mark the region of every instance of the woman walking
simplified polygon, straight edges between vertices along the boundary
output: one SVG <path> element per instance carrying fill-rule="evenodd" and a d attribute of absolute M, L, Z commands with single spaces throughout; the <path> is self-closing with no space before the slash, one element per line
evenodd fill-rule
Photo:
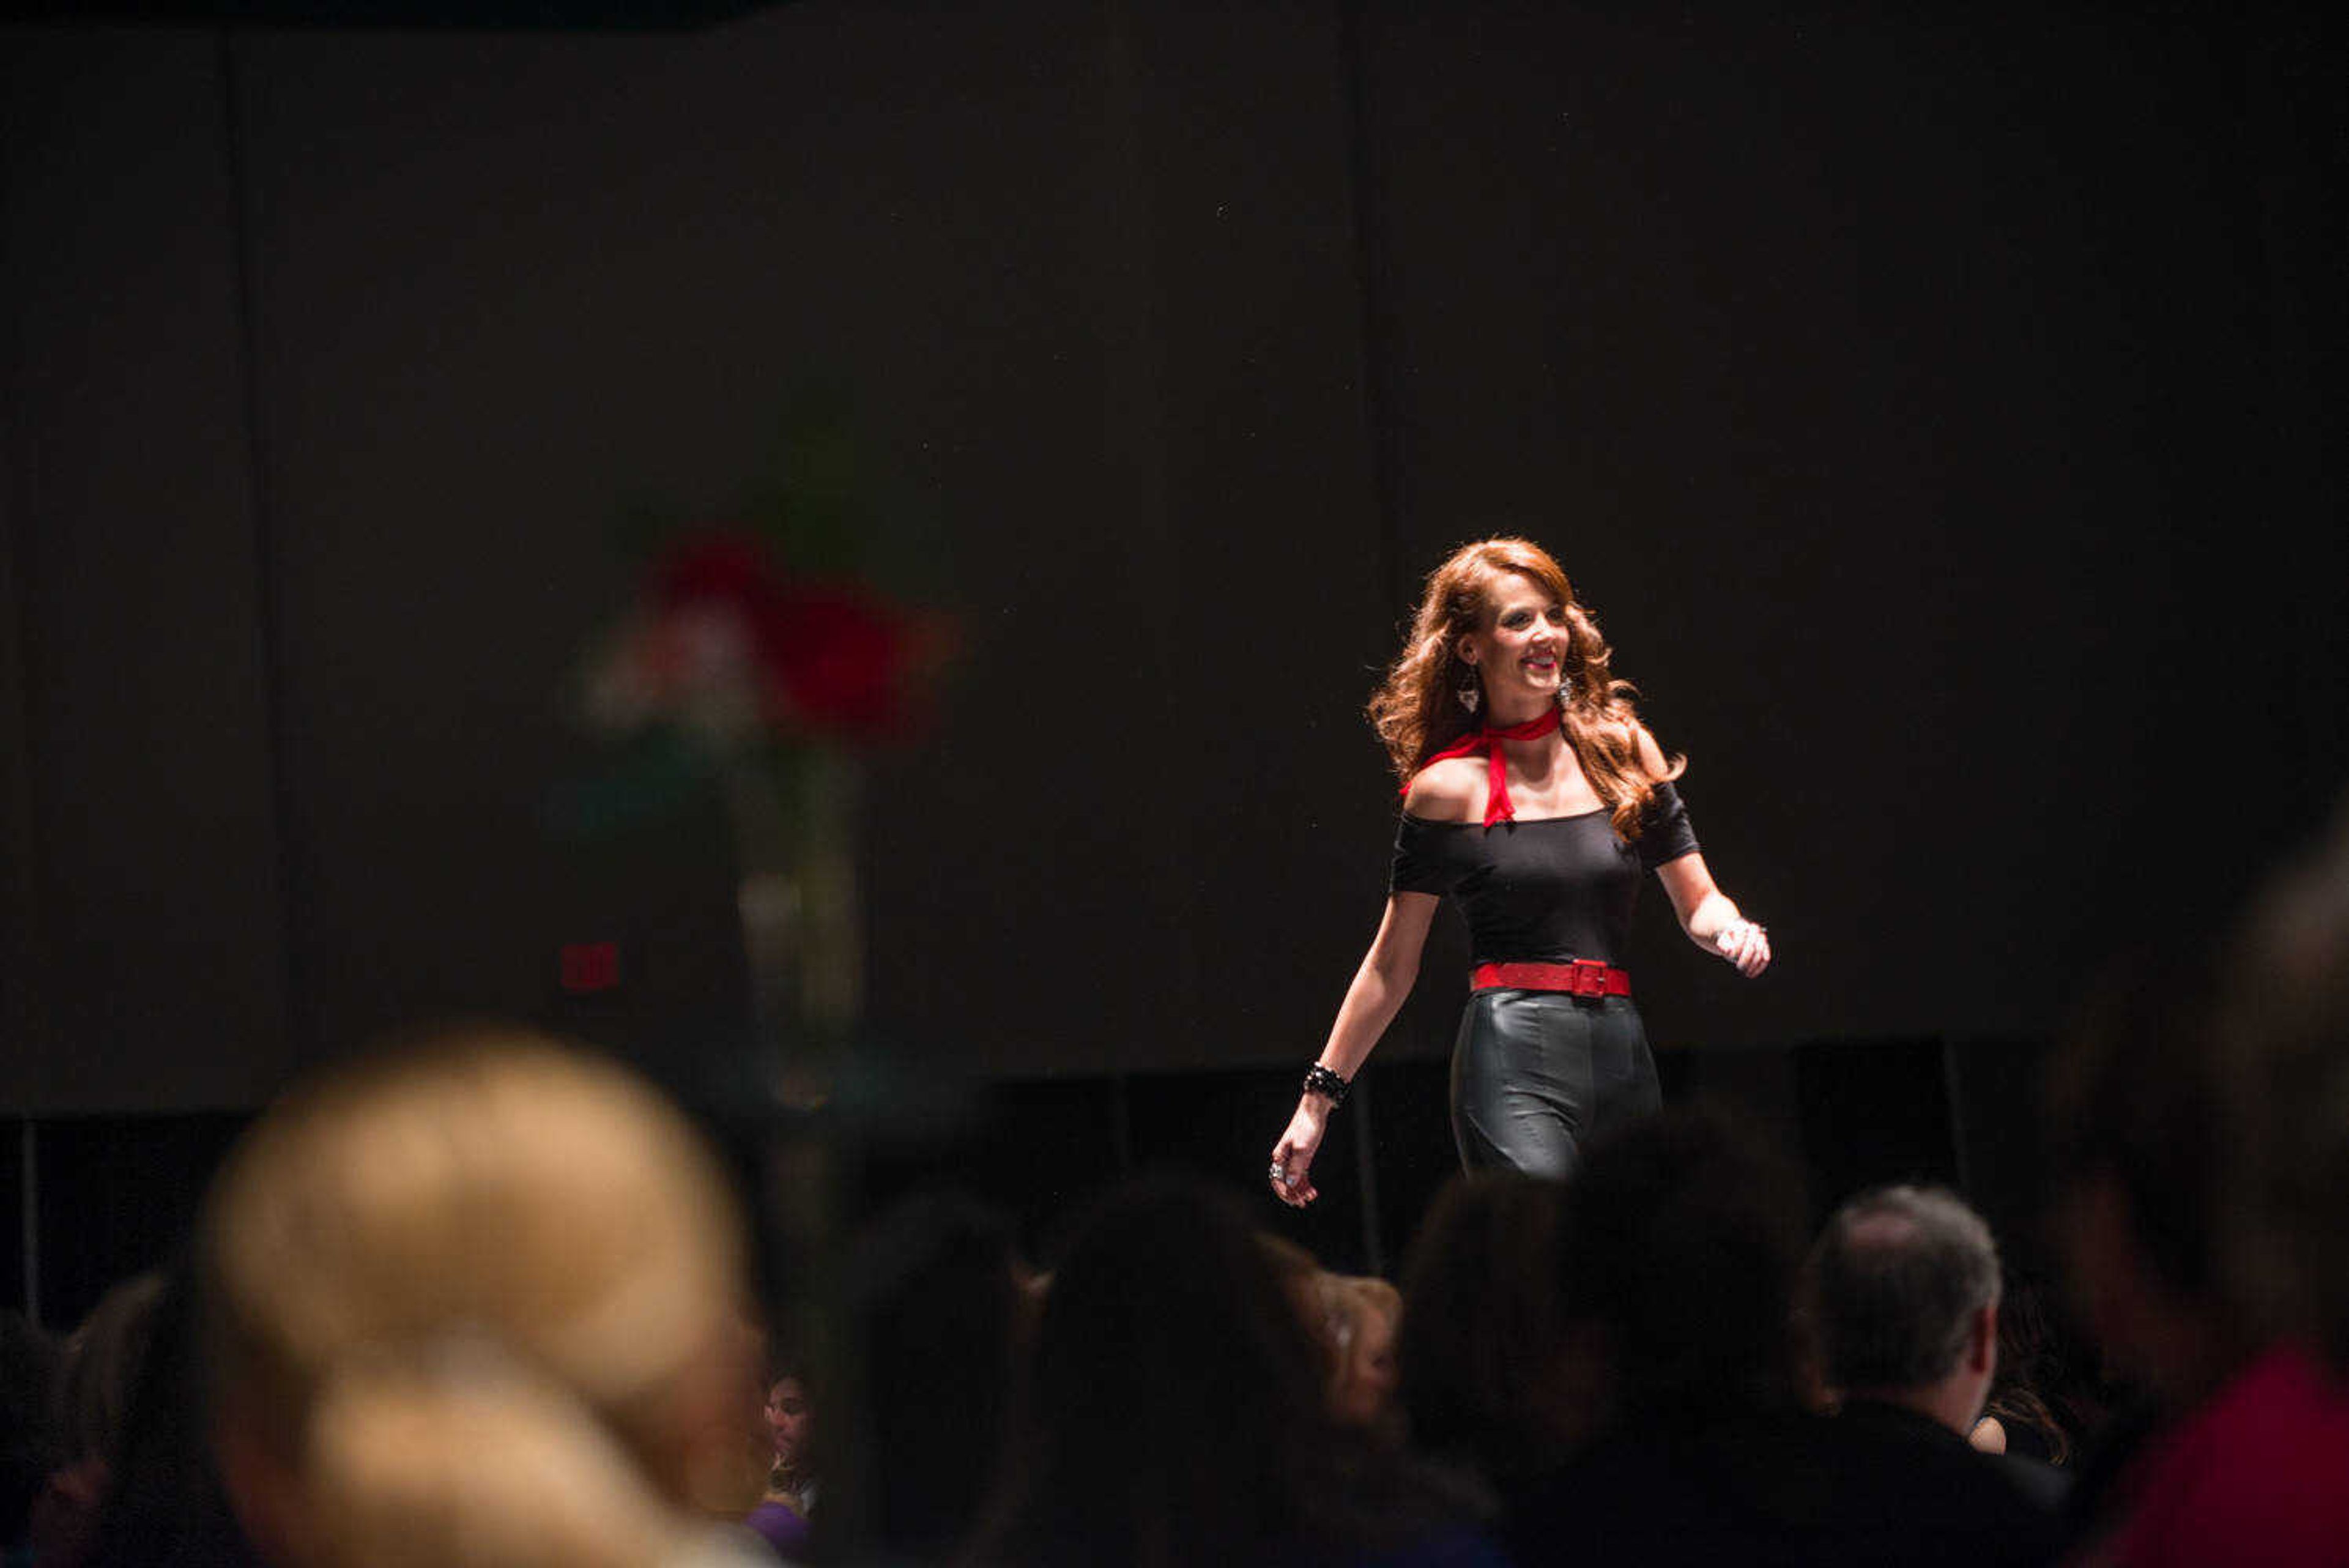
<path fill-rule="evenodd" d="M 1475 970 L 1452 1064 L 1452 1121 L 1463 1165 L 1565 1177 L 1589 1135 L 1661 1103 L 1653 1061 L 1621 962 L 1640 877 L 1655 871 L 1688 937 L 1752 978 L 1771 962 L 1768 935 L 1714 885 L 1672 782 L 1682 771 L 1636 718 L 1630 684 L 1610 675 L 1609 648 L 1553 557 L 1525 539 L 1498 537 L 1463 546 L 1430 576 L 1408 640 L 1369 709 L 1403 785 L 1402 809 L 1385 914 L 1270 1161 L 1274 1194 L 1296 1207 L 1317 1197 L 1309 1171 L 1330 1116 L 1410 991 L 1438 898 L 1455 896 L 1470 926 Z"/>

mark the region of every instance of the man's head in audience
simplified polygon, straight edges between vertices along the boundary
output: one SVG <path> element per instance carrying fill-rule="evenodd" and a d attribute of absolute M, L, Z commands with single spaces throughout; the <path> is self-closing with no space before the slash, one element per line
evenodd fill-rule
<path fill-rule="evenodd" d="M 1845 1399 L 1896 1404 L 1929 1417 L 1963 1436 L 1979 1414 L 1995 1369 L 2001 1273 L 1994 1242 L 1986 1223 L 1960 1199 L 1944 1189 L 1894 1185 L 1867 1192 L 1844 1204 L 1830 1220 L 1811 1252 L 1806 1271 L 1806 1303 L 1826 1377 Z"/>

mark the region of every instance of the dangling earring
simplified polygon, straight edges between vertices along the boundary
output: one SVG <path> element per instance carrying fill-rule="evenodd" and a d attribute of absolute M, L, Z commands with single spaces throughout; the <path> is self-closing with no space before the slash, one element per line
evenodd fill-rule
<path fill-rule="evenodd" d="M 1468 674 L 1466 682 L 1456 691 L 1457 701 L 1471 716 L 1476 713 L 1481 699 L 1481 687 L 1473 668 Z"/>
<path fill-rule="evenodd" d="M 1561 711 L 1570 710 L 1573 694 L 1573 686 L 1570 679 L 1561 676 L 1557 692 L 1557 702 Z"/>

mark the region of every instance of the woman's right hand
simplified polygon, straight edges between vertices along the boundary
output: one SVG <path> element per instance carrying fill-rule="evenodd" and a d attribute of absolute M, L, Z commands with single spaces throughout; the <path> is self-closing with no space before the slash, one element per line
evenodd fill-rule
<path fill-rule="evenodd" d="M 1268 1177 L 1274 1196 L 1293 1208 L 1303 1208 L 1318 1196 L 1309 1173 L 1325 1130 L 1329 1102 L 1323 1097 L 1309 1094 L 1302 1096 L 1287 1130 L 1273 1148 Z"/>

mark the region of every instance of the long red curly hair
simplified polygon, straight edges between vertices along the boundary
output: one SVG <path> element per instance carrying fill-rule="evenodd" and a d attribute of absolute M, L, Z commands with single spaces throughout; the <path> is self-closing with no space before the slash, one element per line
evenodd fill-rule
<path fill-rule="evenodd" d="M 1458 702 L 1456 692 L 1478 677 L 1457 651 L 1464 637 L 1488 628 L 1495 613 L 1490 589 L 1501 574 L 1515 573 L 1537 584 L 1563 605 L 1569 642 L 1561 667 L 1572 688 L 1560 729 L 1620 837 L 1633 839 L 1658 784 L 1680 775 L 1685 758 L 1671 756 L 1661 774 L 1651 773 L 1638 753 L 1634 686 L 1610 674 L 1610 649 L 1553 556 L 1523 537 L 1499 536 L 1461 546 L 1429 576 L 1404 648 L 1369 702 L 1367 712 L 1400 778 L 1407 783 L 1433 753 L 1468 732 L 1476 722 Z"/>

